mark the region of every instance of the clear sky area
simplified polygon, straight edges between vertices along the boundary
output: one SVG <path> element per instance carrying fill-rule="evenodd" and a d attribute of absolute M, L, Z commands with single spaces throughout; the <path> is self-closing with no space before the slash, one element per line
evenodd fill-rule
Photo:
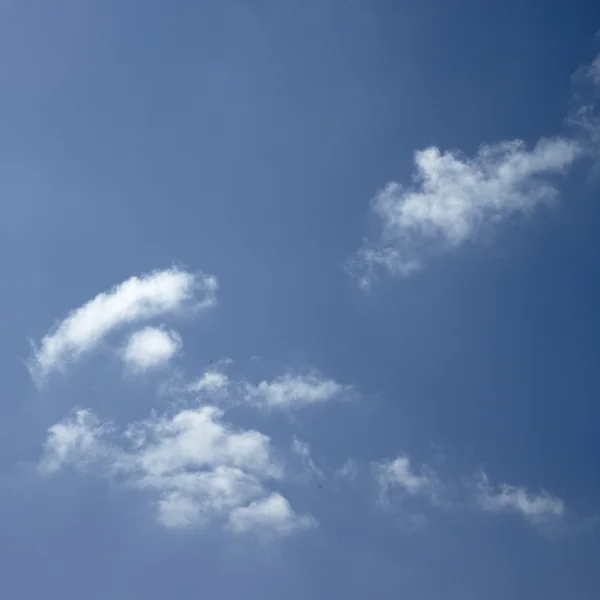
<path fill-rule="evenodd" d="M 1 0 L 0 5 L 0 257 L 2 326 L 0 330 L 0 598 L 20 600 L 244 599 L 251 600 L 599 600 L 600 583 L 600 3 L 589 0 L 195 0 Z"/>

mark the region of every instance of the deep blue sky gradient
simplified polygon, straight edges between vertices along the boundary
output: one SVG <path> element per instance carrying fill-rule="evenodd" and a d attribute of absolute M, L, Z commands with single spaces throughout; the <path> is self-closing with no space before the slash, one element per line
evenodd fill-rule
<path fill-rule="evenodd" d="M 364 0 L 214 0 L 166 2 L 30 0 L 0 6 L 0 199 L 0 264 L 4 321 L 0 357 L 3 397 L 0 425 L 0 596 L 8 598 L 299 598 L 404 598 L 412 600 L 595 599 L 600 593 L 600 537 L 585 521 L 599 510 L 600 275 L 598 182 L 582 166 L 566 179 L 559 206 L 503 226 L 488 244 L 472 244 L 432 261 L 411 279 L 381 279 L 370 294 L 363 295 L 342 267 L 371 226 L 367 214 L 369 198 L 390 179 L 410 183 L 413 152 L 431 144 L 472 154 L 481 143 L 562 134 L 572 92 L 571 74 L 596 55 L 600 4 L 582 0 L 368 2 Z M 319 530 L 258 551 L 218 533 L 172 533 L 157 526 L 147 499 L 106 482 L 69 475 L 50 481 L 36 480 L 29 465 L 38 459 L 47 428 L 75 404 L 92 405 L 106 416 L 126 419 L 150 409 L 152 390 L 119 380 L 116 367 L 86 365 L 39 393 L 22 363 L 30 351 L 26 338 L 38 339 L 65 313 L 127 277 L 176 264 L 218 275 L 220 306 L 185 334 L 185 367 L 200 370 L 207 361 L 229 355 L 240 370 L 257 368 L 249 357 L 260 356 L 269 369 L 313 367 L 360 390 L 361 398 L 345 407 L 331 405 L 301 415 L 298 431 L 325 469 L 335 469 L 349 456 L 366 463 L 406 451 L 418 461 L 434 461 L 438 447 L 444 450 L 446 473 L 458 478 L 484 467 L 496 480 L 550 490 L 581 515 L 578 532 L 550 541 L 517 518 L 443 513 L 424 531 L 408 531 L 378 509 L 366 469 L 353 486 L 303 491 L 295 500 L 320 518 Z M 286 440 L 294 428 L 284 417 L 270 422 L 272 438 Z"/>

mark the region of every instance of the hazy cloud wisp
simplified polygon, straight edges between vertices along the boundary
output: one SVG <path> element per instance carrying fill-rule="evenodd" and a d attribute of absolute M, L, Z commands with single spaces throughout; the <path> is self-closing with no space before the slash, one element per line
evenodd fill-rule
<path fill-rule="evenodd" d="M 324 403 L 341 398 L 345 394 L 350 393 L 350 388 L 330 379 L 325 378 L 315 373 L 302 375 L 286 375 L 278 377 L 270 381 L 262 381 L 256 385 L 252 384 L 246 384 L 244 391 L 245 400 L 249 403 L 261 408 L 269 410 L 277 409 L 282 410 L 291 410 Z"/>

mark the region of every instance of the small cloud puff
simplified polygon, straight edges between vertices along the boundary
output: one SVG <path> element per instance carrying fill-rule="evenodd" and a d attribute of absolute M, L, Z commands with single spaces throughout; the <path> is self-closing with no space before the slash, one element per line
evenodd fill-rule
<path fill-rule="evenodd" d="M 182 346 L 181 336 L 176 331 L 166 331 L 159 328 L 147 327 L 133 333 L 122 350 L 121 356 L 127 367 L 134 372 L 140 372 L 166 365 L 180 350 Z"/>
<path fill-rule="evenodd" d="M 256 385 L 246 384 L 244 392 L 245 400 L 249 403 L 268 410 L 291 410 L 325 403 L 340 398 L 351 391 L 350 387 L 341 384 L 331 379 L 327 379 L 316 373 L 297 375 L 290 374 L 278 377 L 271 381 L 262 381 Z"/>

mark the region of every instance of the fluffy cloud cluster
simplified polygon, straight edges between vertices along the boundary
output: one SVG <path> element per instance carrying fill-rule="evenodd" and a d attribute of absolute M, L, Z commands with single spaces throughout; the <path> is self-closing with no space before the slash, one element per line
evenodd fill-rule
<path fill-rule="evenodd" d="M 554 200 L 558 193 L 552 176 L 564 173 L 572 164 L 580 153 L 579 144 L 571 140 L 557 138 L 542 140 L 530 151 L 521 140 L 483 146 L 472 159 L 453 152 L 443 152 L 434 146 L 415 153 L 415 186 L 406 188 L 396 182 L 388 183 L 373 199 L 371 209 L 381 226 L 380 240 L 365 245 L 350 264 L 351 272 L 357 276 L 362 287 L 367 287 L 373 279 L 376 269 L 383 266 L 392 273 L 407 275 L 419 269 L 426 256 L 473 240 L 516 214 L 530 212 L 539 205 Z"/>
<path fill-rule="evenodd" d="M 102 423 L 91 411 L 79 410 L 49 429 L 43 456 L 39 465 L 43 474 L 50 475 L 66 468 L 97 473 L 153 495 L 156 501 L 158 520 L 167 528 L 186 528 L 216 522 L 237 533 L 248 532 L 269 535 L 288 534 L 314 525 L 314 519 L 308 515 L 297 514 L 283 496 L 268 488 L 284 477 L 284 470 L 273 449 L 269 437 L 255 430 L 239 430 L 223 420 L 223 411 L 211 405 L 203 405 L 155 417 L 132 424 L 122 433 L 109 423 Z"/>
<path fill-rule="evenodd" d="M 282 454 L 274 450 L 270 437 L 256 430 L 236 427 L 226 419 L 225 408 L 242 405 L 265 411 L 293 411 L 343 399 L 354 393 L 351 388 L 314 371 L 302 374 L 292 372 L 256 383 L 231 379 L 222 369 L 230 361 L 220 361 L 204 372 L 200 378 L 166 389 L 179 398 L 177 407 L 132 423 L 121 429 L 88 410 L 76 410 L 49 428 L 38 470 L 48 477 L 66 469 L 100 475 L 154 497 L 158 521 L 168 528 L 198 527 L 216 523 L 232 533 L 256 533 L 269 536 L 285 535 L 314 526 L 316 521 L 310 514 L 298 514 L 277 488 L 290 475 Z M 112 332 L 128 324 L 193 309 L 205 309 L 215 304 L 216 278 L 172 269 L 132 278 L 74 310 L 39 345 L 29 366 L 38 381 L 95 348 Z M 403 455 L 371 465 L 382 504 L 389 507 L 393 501 L 409 498 L 424 500 L 426 505 L 438 509 L 447 507 L 446 486 L 432 468 L 413 469 L 409 457 Z M 493 489 L 483 473 L 469 495 L 470 505 L 489 513 L 513 512 L 539 528 L 566 515 L 565 502 L 544 492 L 537 494 L 506 484 Z M 181 337 L 165 327 L 146 326 L 131 333 L 118 353 L 130 370 L 140 372 L 167 365 L 181 349 Z M 446 220 L 433 209 L 424 217 L 406 196 L 407 206 L 396 216 L 393 200 L 382 200 L 380 211 L 407 222 L 390 226 L 392 239 L 403 226 L 430 229 L 453 243 L 460 243 L 479 223 L 469 208 L 453 206 L 456 218 Z M 486 182 L 493 188 L 501 180 L 506 187 L 505 203 L 523 203 L 515 184 L 512 196 L 507 191 L 519 172 L 524 178 L 552 163 L 559 170 L 569 146 L 549 145 L 522 159 L 524 150 L 515 146 L 509 168 L 494 167 L 493 177 Z M 309 444 L 294 438 L 290 449 L 305 479 L 323 481 L 327 478 L 312 458 Z M 445 166 L 448 174 L 431 181 L 430 188 L 459 176 L 480 185 L 478 177 L 456 165 Z M 358 477 L 358 463 L 350 459 L 332 475 L 338 480 L 353 481 Z M 550 189 L 529 202 L 553 196 Z M 408 515 L 408 519 L 421 523 L 423 514 Z M 181 398 L 191 398 L 193 402 L 182 407 Z M 426 161 L 446 160 L 432 154 Z"/>
<path fill-rule="evenodd" d="M 598 156 L 600 152 L 600 119 L 598 108 L 600 96 L 600 54 L 589 66 L 579 70 L 575 79 L 587 86 L 586 98 L 577 97 L 576 106 L 568 120 L 576 129 L 572 137 L 541 138 L 530 150 L 521 139 L 483 145 L 473 157 L 431 147 L 414 152 L 415 172 L 413 185 L 404 186 L 394 181 L 387 184 L 373 197 L 370 210 L 379 227 L 376 237 L 366 241 L 346 267 L 363 288 L 368 288 L 382 268 L 394 275 L 409 275 L 420 269 L 428 257 L 456 248 L 465 243 L 476 241 L 516 215 L 529 214 L 537 207 L 552 201 L 559 195 L 556 176 L 566 173 L 578 159 L 585 156 Z"/>
<path fill-rule="evenodd" d="M 282 460 L 272 447 L 270 437 L 255 430 L 237 428 L 225 420 L 224 408 L 216 405 L 246 404 L 255 408 L 289 410 L 323 403 L 339 398 L 348 388 L 316 373 L 286 375 L 252 384 L 245 380 L 233 381 L 221 370 L 226 361 L 215 364 L 199 378 L 178 387 L 169 386 L 167 393 L 195 396 L 193 406 L 164 412 L 132 423 L 120 430 L 109 421 L 101 421 L 93 411 L 79 409 L 49 428 L 39 471 L 49 477 L 67 468 L 103 476 L 150 494 L 155 498 L 158 520 L 168 528 L 192 527 L 217 522 L 234 533 L 255 532 L 267 535 L 284 535 L 315 525 L 311 515 L 296 514 L 286 498 L 271 487 L 286 476 Z M 29 363 L 29 369 L 35 381 L 40 382 L 54 371 L 60 370 L 96 348 L 113 332 L 143 321 L 209 308 L 215 304 L 218 285 L 215 277 L 172 269 L 131 278 L 74 310 L 42 339 Z M 161 326 L 146 326 L 130 333 L 117 354 L 130 370 L 139 373 L 168 365 L 181 349 L 180 334 Z M 311 458 L 308 445 L 294 440 L 293 451 L 313 476 L 323 477 Z"/>
<path fill-rule="evenodd" d="M 75 309 L 36 345 L 28 366 L 30 373 L 36 382 L 42 382 L 51 372 L 64 370 L 68 364 L 75 362 L 83 355 L 92 351 L 110 334 L 123 326 L 167 315 L 175 315 L 187 310 L 203 310 L 216 304 L 217 280 L 213 275 L 194 274 L 178 269 L 156 271 L 140 277 L 132 277 L 108 291 L 101 293 L 80 307 Z"/>

